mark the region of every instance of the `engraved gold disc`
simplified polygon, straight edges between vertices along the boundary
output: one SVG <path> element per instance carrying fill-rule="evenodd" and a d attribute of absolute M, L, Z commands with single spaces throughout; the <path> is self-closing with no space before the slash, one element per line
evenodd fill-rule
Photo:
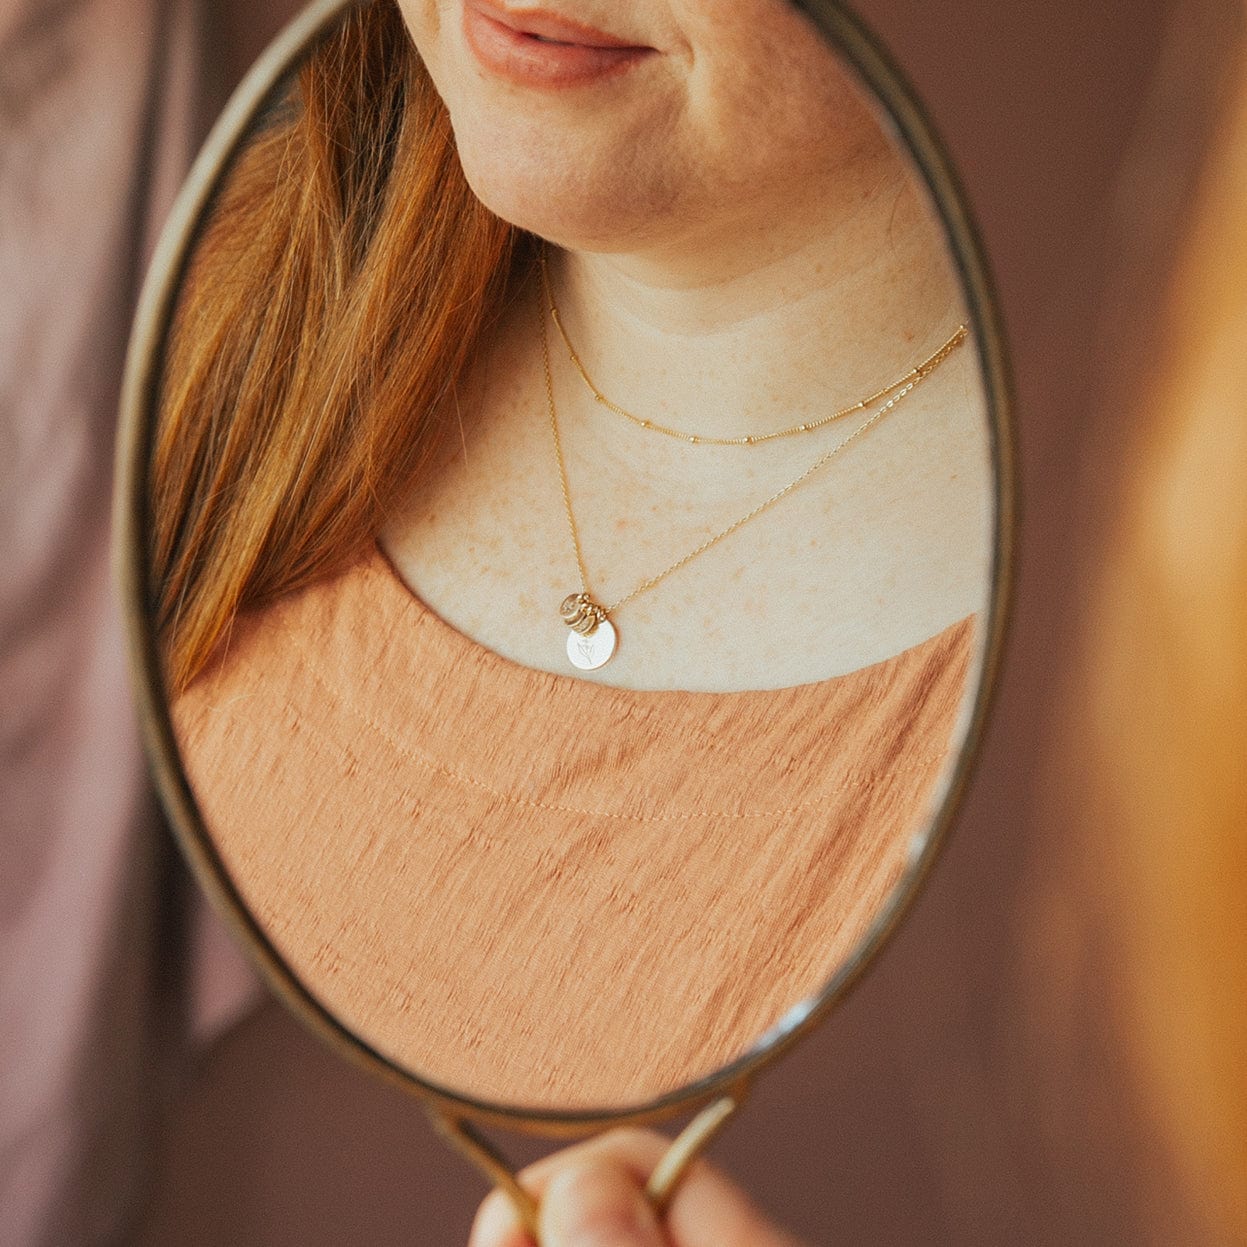
<path fill-rule="evenodd" d="M 614 654 L 617 644 L 617 633 L 609 620 L 602 620 L 591 634 L 583 635 L 569 630 L 567 637 L 567 651 L 569 659 L 580 670 L 592 670 L 602 667 Z"/>

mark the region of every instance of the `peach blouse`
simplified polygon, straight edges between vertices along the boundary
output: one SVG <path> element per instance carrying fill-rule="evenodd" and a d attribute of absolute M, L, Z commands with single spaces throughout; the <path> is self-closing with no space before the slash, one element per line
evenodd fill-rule
<path fill-rule="evenodd" d="M 190 782 L 217 849 L 241 896 L 293 973 L 330 1013 L 382 1054 L 428 1081 L 488 1101 L 537 1109 L 608 1108 L 645 1102 L 737 1059 L 828 981 L 854 948 L 903 870 L 951 747 L 971 655 L 973 616 L 890 659 L 838 678 L 779 690 L 721 693 L 625 690 L 523 667 L 472 642 L 419 602 L 376 549 L 350 568 L 239 622 L 227 650 L 174 705 L 174 720 Z"/>

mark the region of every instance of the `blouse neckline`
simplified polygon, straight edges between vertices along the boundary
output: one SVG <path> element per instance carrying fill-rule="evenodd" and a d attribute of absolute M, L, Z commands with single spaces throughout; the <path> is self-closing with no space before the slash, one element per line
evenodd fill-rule
<path fill-rule="evenodd" d="M 735 699 L 746 703 L 761 699 L 796 699 L 827 691 L 830 687 L 879 677 L 892 668 L 916 659 L 923 651 L 936 648 L 974 623 L 973 612 L 913 645 L 877 661 L 843 673 L 793 685 L 770 688 L 719 691 L 672 689 L 636 689 L 532 667 L 498 653 L 455 627 L 432 608 L 407 583 L 379 541 L 373 542 L 364 561 L 364 570 L 382 592 L 420 629 L 440 637 L 443 648 L 497 676 L 505 684 L 567 699 L 598 700 L 617 705 L 622 697 L 655 708 L 660 702 L 678 699 L 705 704 Z"/>

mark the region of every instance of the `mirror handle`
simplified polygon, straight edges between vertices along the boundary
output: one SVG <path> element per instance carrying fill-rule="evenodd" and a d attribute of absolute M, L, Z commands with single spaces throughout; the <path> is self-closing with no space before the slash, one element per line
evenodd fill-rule
<path fill-rule="evenodd" d="M 646 1183 L 645 1193 L 661 1217 L 689 1167 L 743 1104 L 747 1084 L 743 1081 L 726 1094 L 700 1110 L 671 1143 Z M 538 1206 L 536 1198 L 522 1186 L 512 1168 L 499 1151 L 469 1121 L 430 1104 L 427 1111 L 434 1128 L 453 1147 L 509 1198 L 525 1231 L 538 1241 Z"/>
<path fill-rule="evenodd" d="M 700 1155 L 740 1107 L 744 1100 L 745 1086 L 743 1082 L 730 1092 L 701 1109 L 672 1142 L 646 1183 L 646 1194 L 660 1216 L 665 1212 L 681 1180 L 694 1160 Z"/>
<path fill-rule="evenodd" d="M 537 1220 L 538 1206 L 535 1197 L 520 1184 L 511 1166 L 497 1149 L 469 1122 L 448 1112 L 436 1105 L 427 1105 L 426 1109 L 432 1125 L 441 1137 L 481 1172 L 489 1182 L 508 1196 L 525 1231 L 537 1241 Z"/>

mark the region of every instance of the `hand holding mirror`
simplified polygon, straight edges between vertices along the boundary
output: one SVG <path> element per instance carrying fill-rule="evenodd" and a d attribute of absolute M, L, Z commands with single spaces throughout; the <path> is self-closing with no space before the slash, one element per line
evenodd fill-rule
<path fill-rule="evenodd" d="M 414 1087 L 472 1149 L 471 1121 L 565 1133 L 712 1106 L 655 1186 L 662 1190 L 758 1071 L 831 1007 L 894 923 L 930 859 L 980 721 L 999 632 L 1003 517 L 1001 349 L 985 299 L 981 266 L 945 166 L 917 111 L 854 22 L 830 6 L 806 16 L 776 0 L 711 13 L 704 3 L 657 3 L 610 14 L 470 3 L 313 7 L 250 76 L 197 166 L 144 298 L 131 356 L 121 494 L 128 599 L 150 734 L 165 797 L 191 859 L 287 1001 L 356 1057 Z M 619 644 L 587 670 L 567 658 L 611 629 Z"/>

